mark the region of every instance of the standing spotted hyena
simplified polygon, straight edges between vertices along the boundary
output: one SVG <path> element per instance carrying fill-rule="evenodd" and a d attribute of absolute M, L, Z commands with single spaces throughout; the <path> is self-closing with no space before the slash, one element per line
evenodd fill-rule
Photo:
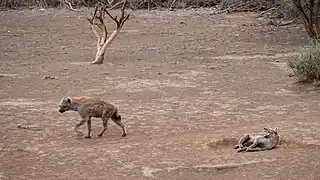
<path fill-rule="evenodd" d="M 86 138 L 90 138 L 91 136 L 91 118 L 94 117 L 101 118 L 103 122 L 103 127 L 102 131 L 96 136 L 102 136 L 107 129 L 107 124 L 109 119 L 111 118 L 117 125 L 121 127 L 123 132 L 122 137 L 125 137 L 127 134 L 126 129 L 124 125 L 121 121 L 121 117 L 118 113 L 118 112 L 117 108 L 113 105 L 109 103 L 95 98 L 87 97 L 63 97 L 59 104 L 59 113 L 63 113 L 67 111 L 77 111 L 81 118 L 82 118 L 80 122 L 76 124 L 75 129 L 76 133 L 78 128 L 86 122 L 87 122 L 88 134 L 84 137 Z"/>

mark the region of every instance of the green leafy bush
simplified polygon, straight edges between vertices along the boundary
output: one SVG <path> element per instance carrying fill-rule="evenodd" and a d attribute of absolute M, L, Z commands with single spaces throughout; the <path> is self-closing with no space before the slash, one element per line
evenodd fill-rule
<path fill-rule="evenodd" d="M 288 66 L 293 70 L 294 74 L 298 77 L 300 81 L 304 81 L 314 83 L 316 83 L 320 81 L 320 41 L 318 40 L 315 40 L 311 41 L 310 46 L 305 49 L 301 54 L 301 56 L 295 56 L 288 59 Z"/>

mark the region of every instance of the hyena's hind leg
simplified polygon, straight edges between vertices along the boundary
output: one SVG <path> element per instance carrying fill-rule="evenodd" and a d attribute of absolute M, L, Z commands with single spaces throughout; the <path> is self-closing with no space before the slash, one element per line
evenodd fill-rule
<path fill-rule="evenodd" d="M 103 126 L 103 130 L 96 136 L 100 136 L 100 137 L 104 134 L 107 129 L 108 122 L 110 118 L 114 112 L 115 111 L 111 111 L 109 112 L 105 111 L 105 113 L 104 111 L 102 116 Z"/>
<path fill-rule="evenodd" d="M 248 134 L 244 135 L 243 135 L 238 142 L 238 143 L 234 148 L 234 149 L 238 149 L 239 147 L 241 150 L 244 146 L 244 142 L 245 143 L 251 139 L 250 135 Z"/>
<path fill-rule="evenodd" d="M 245 149 L 247 153 L 248 152 L 259 151 L 266 149 L 264 148 L 260 148 L 259 145 L 260 143 L 258 139 L 255 139 L 253 143 L 248 147 Z"/>
<path fill-rule="evenodd" d="M 268 150 L 268 148 L 262 147 L 253 147 L 255 148 L 248 147 L 246 150 L 246 152 L 252 152 L 259 151 L 263 151 Z"/>
<path fill-rule="evenodd" d="M 127 132 L 125 126 L 121 121 L 121 116 L 118 114 L 117 109 L 116 111 L 111 117 L 111 118 L 115 123 L 116 124 L 120 127 L 122 128 L 123 134 L 122 132 L 122 137 L 123 137 L 127 136 Z"/>

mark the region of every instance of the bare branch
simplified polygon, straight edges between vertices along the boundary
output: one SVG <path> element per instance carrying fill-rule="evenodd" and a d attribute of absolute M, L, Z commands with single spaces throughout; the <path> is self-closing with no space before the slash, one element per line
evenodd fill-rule
<path fill-rule="evenodd" d="M 125 9 L 127 4 L 127 0 L 124 1 L 116 4 L 110 8 L 109 8 L 105 5 L 98 4 L 95 9 L 92 18 L 87 18 L 92 27 L 92 29 L 97 38 L 97 52 L 96 56 L 95 61 L 92 62 L 92 64 L 102 64 L 104 59 L 104 55 L 106 51 L 107 45 L 108 47 L 115 38 L 120 31 L 125 22 L 127 21 L 130 15 L 131 14 L 125 14 Z M 105 13 L 116 23 L 116 27 L 114 31 L 112 33 L 108 39 L 107 37 L 107 29 L 105 23 L 103 19 L 105 15 Z M 122 3 L 121 13 L 120 18 L 111 15 L 108 10 L 110 10 L 114 8 Z"/>
<path fill-rule="evenodd" d="M 74 9 L 72 6 L 72 5 L 69 1 L 65 0 L 64 1 L 60 0 L 60 3 L 64 3 L 67 4 L 70 10 L 76 12 L 80 12 L 80 10 Z"/>
<path fill-rule="evenodd" d="M 115 9 L 120 5 L 125 3 L 126 2 L 122 1 L 120 2 L 119 2 L 109 8 L 109 10 L 111 10 Z M 110 5 L 111 5 L 111 4 L 110 3 Z"/>
<path fill-rule="evenodd" d="M 172 6 L 173 8 L 173 6 L 177 0 L 173 0 L 171 4 L 170 5 L 169 10 L 173 10 Z"/>
<path fill-rule="evenodd" d="M 92 17 L 93 18 L 87 18 L 87 20 L 91 23 L 89 24 L 93 24 L 93 20 L 96 16 L 97 10 L 98 12 L 99 5 L 99 3 L 95 8 L 94 13 Z"/>
<path fill-rule="evenodd" d="M 112 5 L 114 1 L 115 0 L 108 0 L 109 5 Z"/>
<path fill-rule="evenodd" d="M 270 11 L 278 9 L 280 7 L 275 7 L 271 8 L 261 12 L 259 15 L 261 16 L 266 13 L 270 12 Z"/>
<path fill-rule="evenodd" d="M 295 6 L 295 7 L 300 15 L 301 19 L 302 17 L 303 24 L 309 36 L 313 38 L 315 35 L 315 33 L 312 27 L 312 26 L 309 25 L 310 19 L 310 18 L 307 14 L 305 10 L 305 8 L 303 8 L 301 4 L 301 0 L 292 0 Z"/>
<path fill-rule="evenodd" d="M 127 1 L 125 0 L 123 3 L 123 5 L 121 9 L 121 15 L 119 19 L 119 21 L 116 15 L 114 18 L 108 11 L 106 8 L 105 11 L 110 18 L 116 23 L 117 27 L 117 29 L 121 28 L 127 19 L 129 18 L 130 14 L 125 15 L 127 16 L 123 15 L 126 13 L 124 13 L 125 7 L 127 3 Z"/>
<path fill-rule="evenodd" d="M 314 0 L 309 0 L 309 25 L 312 30 L 313 28 L 313 14 L 314 10 L 313 12 L 314 6 Z"/>
<path fill-rule="evenodd" d="M 320 37 L 320 29 L 319 20 L 320 22 L 319 16 L 320 4 L 320 0 L 317 0 L 316 3 L 316 8 L 315 13 L 316 19 L 315 24 L 317 36 L 317 38 L 320 38 L 319 35 Z"/>

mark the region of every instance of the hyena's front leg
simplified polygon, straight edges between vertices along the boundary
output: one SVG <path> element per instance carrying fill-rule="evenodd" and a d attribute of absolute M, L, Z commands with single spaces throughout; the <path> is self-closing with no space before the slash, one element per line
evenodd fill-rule
<path fill-rule="evenodd" d="M 79 123 L 76 124 L 74 128 L 75 131 L 78 132 L 78 128 L 86 122 L 87 121 L 83 118 L 82 118 Z"/>
<path fill-rule="evenodd" d="M 242 149 L 243 148 L 243 144 L 251 139 L 250 135 L 246 134 L 247 135 L 243 135 L 238 142 L 238 143 L 234 148 L 234 149 L 238 149 L 238 148 Z"/>
<path fill-rule="evenodd" d="M 88 134 L 84 137 L 86 138 L 91 138 L 91 118 L 89 117 L 87 121 Z"/>

